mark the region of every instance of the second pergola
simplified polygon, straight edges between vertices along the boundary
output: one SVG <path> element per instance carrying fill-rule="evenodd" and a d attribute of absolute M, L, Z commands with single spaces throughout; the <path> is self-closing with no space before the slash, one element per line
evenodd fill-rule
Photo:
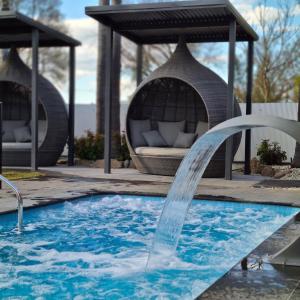
<path fill-rule="evenodd" d="M 186 43 L 229 42 L 228 57 L 228 82 L 227 119 L 234 117 L 234 90 L 236 42 L 248 42 L 247 79 L 246 114 L 252 114 L 252 87 L 254 43 L 259 38 L 255 32 L 229 1 L 225 0 L 199 0 L 197 1 L 185 1 L 158 3 L 104 6 L 86 7 L 86 14 L 97 20 L 106 27 L 106 46 L 107 60 L 105 82 L 105 149 L 104 153 L 105 165 L 105 173 L 111 173 L 111 93 L 113 35 L 117 33 L 138 44 L 137 59 L 137 81 L 140 82 L 142 78 L 142 59 L 143 45 L 177 43 L 180 36 L 184 36 Z M 233 142 L 230 138 L 226 143 L 226 154 L 225 179 L 232 179 Z M 251 144 L 251 132 L 247 130 L 245 136 L 245 174 L 250 174 Z"/>
<path fill-rule="evenodd" d="M 39 95 L 38 91 L 39 69 L 39 47 L 69 47 L 69 97 L 68 142 L 68 165 L 74 165 L 74 120 L 75 98 L 75 48 L 81 44 L 80 42 L 54 29 L 15 11 L 5 10 L 0 12 L 0 49 L 8 49 L 13 47 L 18 48 L 32 48 L 32 54 L 31 103 L 32 127 L 31 168 L 35 171 L 38 167 L 38 109 Z"/>

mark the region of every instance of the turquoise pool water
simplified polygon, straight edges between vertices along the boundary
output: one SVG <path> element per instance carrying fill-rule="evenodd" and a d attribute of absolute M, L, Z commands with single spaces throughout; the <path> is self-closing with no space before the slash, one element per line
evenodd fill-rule
<path fill-rule="evenodd" d="M 25 231 L 20 235 L 14 230 L 16 223 L 16 215 L 12 214 L 0 216 L 0 299 L 187 299 L 196 297 L 266 238 L 297 213 L 299 209 L 286 207 L 211 201 L 194 201 L 187 218 L 180 241 L 176 256 L 161 262 L 161 266 L 144 273 L 148 252 L 163 204 L 163 199 L 158 197 L 122 196 L 102 196 L 84 197 L 80 200 L 25 211 Z"/>

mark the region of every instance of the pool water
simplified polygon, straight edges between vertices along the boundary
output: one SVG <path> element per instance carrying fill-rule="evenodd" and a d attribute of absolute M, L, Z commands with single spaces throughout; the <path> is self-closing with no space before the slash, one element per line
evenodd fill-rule
<path fill-rule="evenodd" d="M 0 299 L 160 299 L 194 299 L 242 258 L 297 213 L 299 209 L 286 207 L 211 201 L 193 201 L 182 234 L 176 256 L 168 258 L 155 268 L 145 272 L 145 268 L 148 252 L 163 204 L 163 198 L 155 197 L 101 195 L 83 198 L 79 200 L 29 210 L 25 212 L 25 230 L 21 235 L 15 231 L 16 215 L 12 214 L 0 216 Z"/>

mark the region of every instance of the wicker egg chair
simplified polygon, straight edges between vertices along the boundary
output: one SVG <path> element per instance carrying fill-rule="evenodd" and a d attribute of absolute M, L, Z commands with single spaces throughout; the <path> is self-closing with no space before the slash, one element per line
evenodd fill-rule
<path fill-rule="evenodd" d="M 173 153 L 174 149 L 171 148 L 163 149 L 163 153 L 159 155 L 139 152 L 133 147 L 130 134 L 130 120 L 141 120 L 150 119 L 152 129 L 158 129 L 157 121 L 179 121 L 186 120 L 186 125 L 185 132 L 194 133 L 197 125 L 198 121 L 207 122 L 208 129 L 226 120 L 227 85 L 219 76 L 209 69 L 198 62 L 192 55 L 183 41 L 180 41 L 172 57 L 163 65 L 156 70 L 139 85 L 133 96 L 128 109 L 126 120 L 126 126 L 127 142 L 131 156 L 136 167 L 142 173 L 174 176 L 182 160 L 188 149 L 182 149 L 179 155 Z M 204 177 L 223 177 L 225 170 L 225 144 L 223 144 L 214 156 L 205 172 Z M 234 137 L 234 156 L 241 140 L 241 134 Z M 239 105 L 235 102 L 235 116 L 241 115 Z"/>
<path fill-rule="evenodd" d="M 0 98 L 3 103 L 3 131 L 2 135 L 3 143 L 3 165 L 8 166 L 30 166 L 31 156 L 31 138 L 26 141 L 16 141 L 14 135 L 16 129 L 22 127 L 27 127 L 30 131 L 31 111 L 31 70 L 20 58 L 16 50 L 12 48 L 5 57 L 3 62 L 0 67 Z M 38 122 L 39 126 L 38 137 L 39 148 L 38 161 L 39 166 L 48 166 L 55 165 L 65 146 L 68 134 L 68 118 L 66 108 L 63 99 L 55 87 L 47 80 L 43 76 L 39 76 L 38 83 L 39 103 L 38 107 L 39 113 L 39 118 Z"/>

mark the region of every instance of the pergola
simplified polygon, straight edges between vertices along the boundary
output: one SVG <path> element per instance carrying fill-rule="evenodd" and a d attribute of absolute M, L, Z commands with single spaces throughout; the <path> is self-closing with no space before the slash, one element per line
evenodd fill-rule
<path fill-rule="evenodd" d="M 113 36 L 114 32 L 124 36 L 138 45 L 137 58 L 137 82 L 141 82 L 142 58 L 143 45 L 150 44 L 177 43 L 179 36 L 184 36 L 187 43 L 229 42 L 228 86 L 227 119 L 234 117 L 234 77 L 236 42 L 248 42 L 247 79 L 246 113 L 251 115 L 254 42 L 259 39 L 256 33 L 228 0 L 199 0 L 197 1 L 185 1 L 158 3 L 103 6 L 86 7 L 86 14 L 98 21 L 106 27 L 106 38 L 107 60 L 105 82 L 105 149 L 104 153 L 105 163 L 105 173 L 110 173 L 111 169 L 110 161 L 111 153 L 111 85 L 112 61 Z M 230 180 L 232 178 L 233 142 L 232 138 L 226 141 L 226 154 L 225 177 Z M 250 166 L 251 132 L 247 129 L 245 140 L 245 173 L 250 174 Z"/>
<path fill-rule="evenodd" d="M 74 165 L 74 116 L 75 94 L 75 48 L 80 45 L 80 42 L 68 36 L 20 13 L 8 10 L 8 11 L 0 11 L 0 49 L 5 49 L 13 47 L 20 48 L 32 48 L 32 74 L 31 103 L 32 140 L 31 157 L 31 168 L 35 171 L 38 167 L 38 88 L 38 78 L 39 72 L 38 68 L 39 64 L 39 47 L 69 47 L 69 108 L 68 131 L 68 165 Z"/>

